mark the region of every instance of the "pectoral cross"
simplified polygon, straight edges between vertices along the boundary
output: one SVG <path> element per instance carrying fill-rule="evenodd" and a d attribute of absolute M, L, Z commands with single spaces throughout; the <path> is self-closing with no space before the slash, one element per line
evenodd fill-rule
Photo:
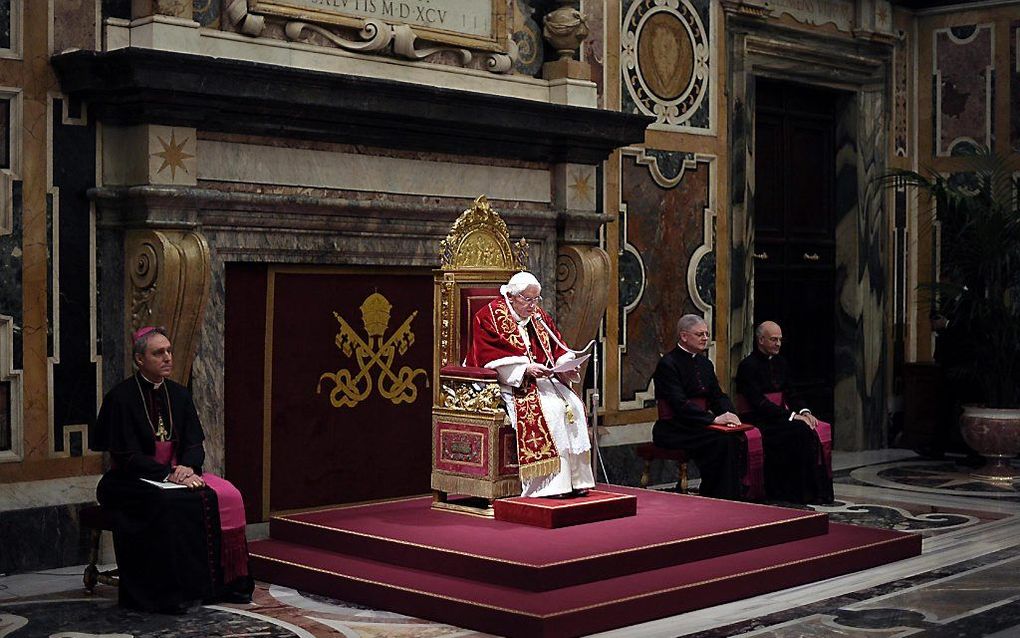
<path fill-rule="evenodd" d="M 155 434 L 158 441 L 164 441 L 168 440 L 168 433 L 165 427 L 163 417 L 161 413 L 157 418 L 157 428 Z"/>

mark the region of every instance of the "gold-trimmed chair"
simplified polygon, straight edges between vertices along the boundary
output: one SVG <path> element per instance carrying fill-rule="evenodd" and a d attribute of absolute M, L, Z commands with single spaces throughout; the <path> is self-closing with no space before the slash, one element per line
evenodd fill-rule
<path fill-rule="evenodd" d="M 432 473 L 433 507 L 491 515 L 491 500 L 520 494 L 515 434 L 507 419 L 495 372 L 487 369 L 461 366 L 471 341 L 470 331 L 474 314 L 499 295 L 499 286 L 527 265 L 527 244 L 524 239 L 512 245 L 505 223 L 482 195 L 455 221 L 448 236 L 441 244 L 441 267 L 434 272 L 434 320 L 435 342 L 432 425 Z M 459 495 L 470 498 L 451 500 L 449 495 Z"/>

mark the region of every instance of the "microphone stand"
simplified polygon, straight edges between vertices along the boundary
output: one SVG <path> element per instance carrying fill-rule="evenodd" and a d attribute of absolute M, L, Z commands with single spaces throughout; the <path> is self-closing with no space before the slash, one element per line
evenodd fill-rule
<path fill-rule="evenodd" d="M 596 342 L 593 349 L 592 363 L 593 379 L 593 389 L 591 397 L 592 404 L 591 411 L 592 435 L 592 446 L 594 453 L 592 456 L 593 474 L 597 483 L 598 470 L 601 468 L 607 483 L 609 482 L 608 475 L 603 464 L 599 447 L 598 420 L 598 410 L 600 402 L 599 355 L 599 346 Z"/>

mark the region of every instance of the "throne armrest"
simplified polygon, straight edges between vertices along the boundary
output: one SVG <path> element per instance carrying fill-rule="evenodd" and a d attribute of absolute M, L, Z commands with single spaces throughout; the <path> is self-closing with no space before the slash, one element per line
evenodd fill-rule
<path fill-rule="evenodd" d="M 440 377 L 446 379 L 458 379 L 488 382 L 498 382 L 498 375 L 496 371 L 488 368 L 456 365 L 448 365 L 440 368 Z"/>

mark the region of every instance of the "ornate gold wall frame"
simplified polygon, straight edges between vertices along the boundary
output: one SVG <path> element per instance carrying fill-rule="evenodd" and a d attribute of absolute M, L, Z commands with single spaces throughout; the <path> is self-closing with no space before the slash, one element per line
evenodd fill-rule
<path fill-rule="evenodd" d="M 502 53 L 508 53 L 507 3 L 500 0 L 471 0 L 476 6 L 484 6 L 490 10 L 490 29 L 485 35 L 427 26 L 402 18 L 401 6 L 408 9 L 408 18 L 413 18 L 421 8 L 424 12 L 443 10 L 418 0 L 338 0 L 331 6 L 324 2 L 317 3 L 310 0 L 248 0 L 248 12 L 281 17 L 286 19 L 358 29 L 362 29 L 368 20 L 376 20 L 392 25 L 405 25 L 423 39 L 448 45 Z M 383 7 L 390 7 L 390 12 L 385 11 Z"/>

